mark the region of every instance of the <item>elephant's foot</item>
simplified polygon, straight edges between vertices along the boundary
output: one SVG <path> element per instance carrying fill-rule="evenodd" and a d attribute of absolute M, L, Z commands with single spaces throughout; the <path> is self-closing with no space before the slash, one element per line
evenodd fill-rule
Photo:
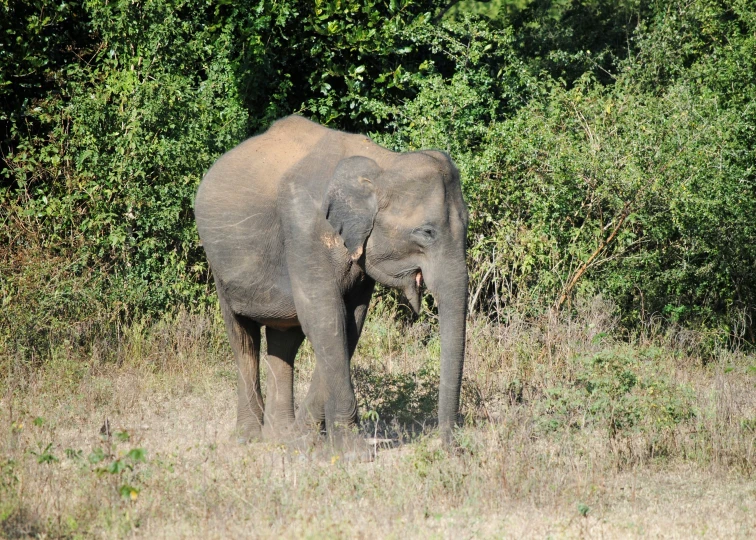
<path fill-rule="evenodd" d="M 331 462 L 335 463 L 339 461 L 344 462 L 371 462 L 375 459 L 378 448 L 378 446 L 365 439 L 364 434 L 360 432 L 356 425 L 350 426 L 338 426 L 328 438 L 327 451 L 329 453 Z"/>
<path fill-rule="evenodd" d="M 288 439 L 298 437 L 301 433 L 296 426 L 293 414 L 275 415 L 267 415 L 266 413 L 262 432 L 265 439 L 274 442 L 284 442 Z"/>
<path fill-rule="evenodd" d="M 244 444 L 252 442 L 258 442 L 263 439 L 262 424 L 257 418 L 245 418 L 239 417 L 233 434 L 239 444 Z"/>
<path fill-rule="evenodd" d="M 333 441 L 321 429 L 313 429 L 312 424 L 303 430 L 295 424 L 292 430 L 284 437 L 279 438 L 276 442 L 284 447 L 290 456 L 295 456 L 301 460 L 313 460 L 322 462 L 339 463 L 362 463 L 374 461 L 378 451 L 390 449 L 396 446 L 396 440 L 367 437 L 355 426 L 340 426 L 338 430 L 334 432 L 336 436 Z"/>
<path fill-rule="evenodd" d="M 350 400 L 343 400 L 347 402 L 339 402 L 333 399 L 329 400 L 325 406 L 325 417 L 326 429 L 329 441 L 335 449 L 342 448 L 352 439 L 354 434 L 358 432 L 359 428 L 356 399 L 352 396 Z"/>
<path fill-rule="evenodd" d="M 245 444 L 257 442 L 261 442 L 263 439 L 262 432 L 256 433 L 237 429 L 236 428 L 231 436 L 235 439 L 238 444 Z"/>
<path fill-rule="evenodd" d="M 301 405 L 297 411 L 295 419 L 295 430 L 300 433 L 313 432 L 320 433 L 324 431 L 325 427 L 325 415 L 322 403 L 316 403 L 311 400 L 305 400 L 305 402 Z"/>
<path fill-rule="evenodd" d="M 359 455 L 359 461 L 371 460 L 365 440 L 359 433 L 359 424 L 357 420 L 357 410 L 356 399 L 350 400 L 349 404 L 341 410 L 335 410 L 334 403 L 330 404 L 333 408 L 330 415 L 326 411 L 327 406 L 323 401 L 308 395 L 305 401 L 298 409 L 295 422 L 294 432 L 301 436 L 307 434 L 317 434 L 323 443 L 323 449 L 328 456 L 338 459 L 347 457 L 351 460 Z"/>
<path fill-rule="evenodd" d="M 371 462 L 375 459 L 376 450 L 381 447 L 371 444 L 355 429 L 345 433 L 340 433 L 337 444 L 333 444 L 324 434 L 312 430 L 287 439 L 283 444 L 289 454 L 298 456 L 299 458 L 334 464 L 348 462 L 352 463 Z"/>

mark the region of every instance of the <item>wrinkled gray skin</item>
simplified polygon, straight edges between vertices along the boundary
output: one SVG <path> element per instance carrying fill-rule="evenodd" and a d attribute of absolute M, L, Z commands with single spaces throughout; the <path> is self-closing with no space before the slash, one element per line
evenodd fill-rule
<path fill-rule="evenodd" d="M 448 155 L 434 150 L 401 154 L 381 148 L 366 137 L 331 130 L 295 115 L 276 122 L 267 132 L 247 140 L 221 157 L 205 176 L 196 195 L 195 212 L 199 233 L 213 272 L 223 315 L 238 367 L 238 403 L 237 432 L 242 440 L 287 434 L 294 425 L 324 424 L 332 440 L 357 420 L 357 405 L 350 374 L 350 361 L 360 335 L 375 282 L 402 289 L 416 312 L 420 306 L 420 291 L 423 280 L 439 305 L 441 344 L 441 376 L 438 415 L 442 436 L 448 441 L 457 418 L 464 353 L 468 274 L 465 261 L 467 213 L 461 192 L 458 172 Z M 316 367 L 308 394 L 295 415 L 293 395 L 293 362 L 305 335 L 311 341 L 316 357 Z M 262 325 L 266 333 L 269 371 L 266 407 L 263 403 L 259 379 L 259 355 Z"/>

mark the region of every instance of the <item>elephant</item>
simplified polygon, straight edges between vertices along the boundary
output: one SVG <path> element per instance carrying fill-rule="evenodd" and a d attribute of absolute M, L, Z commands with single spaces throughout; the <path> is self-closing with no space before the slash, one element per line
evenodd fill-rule
<path fill-rule="evenodd" d="M 376 282 L 403 290 L 414 312 L 420 311 L 422 286 L 426 286 L 438 305 L 441 351 L 441 366 L 438 409 L 439 429 L 444 441 L 452 442 L 452 430 L 457 423 L 464 358 L 468 281 L 466 261 L 467 212 L 457 168 L 446 153 L 434 150 L 398 153 L 383 148 L 365 136 L 332 130 L 295 114 L 275 122 L 263 133 L 248 139 L 220 157 L 201 180 L 194 205 L 197 228 L 215 282 L 221 310 L 238 368 L 238 395 L 236 432 L 241 442 L 324 425 L 328 439 L 334 441 L 358 422 L 357 403 L 349 369 Z M 294 359 L 305 336 L 313 347 L 316 363 L 309 389 L 295 415 L 293 392 Z M 259 373 L 259 364 L 262 326 L 265 330 L 269 373 L 264 406 Z"/>

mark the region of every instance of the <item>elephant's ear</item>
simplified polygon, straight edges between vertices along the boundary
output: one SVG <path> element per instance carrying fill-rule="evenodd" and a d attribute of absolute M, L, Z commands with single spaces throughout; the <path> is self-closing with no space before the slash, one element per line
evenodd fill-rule
<path fill-rule="evenodd" d="M 360 156 L 342 159 L 337 166 L 327 189 L 322 208 L 329 223 L 341 237 L 352 259 L 356 260 L 362 255 L 365 243 L 372 229 L 378 206 L 377 197 L 373 180 L 381 171 L 373 160 Z"/>

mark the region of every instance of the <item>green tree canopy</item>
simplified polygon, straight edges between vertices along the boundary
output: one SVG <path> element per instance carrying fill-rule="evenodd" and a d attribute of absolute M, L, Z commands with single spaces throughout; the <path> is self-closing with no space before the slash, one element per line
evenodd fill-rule
<path fill-rule="evenodd" d="M 568 307 L 573 296 L 601 294 L 614 300 L 629 328 L 655 317 L 720 329 L 727 338 L 752 337 L 756 246 L 753 227 L 756 100 L 756 14 L 748 1 L 688 0 L 516 0 L 445 2 L 432 0 L 298 1 L 77 0 L 56 4 L 38 0 L 0 2 L 0 148 L 4 165 L 0 179 L 0 285 L 7 306 L 35 305 L 51 315 L 44 319 L 24 308 L 7 309 L 3 326 L 85 320 L 93 306 L 107 306 L 114 313 L 158 312 L 177 303 L 196 305 L 211 298 L 208 270 L 192 223 L 192 196 L 203 173 L 219 155 L 282 116 L 296 112 L 335 128 L 368 133 L 385 146 L 401 151 L 432 147 L 449 151 L 460 168 L 472 218 L 470 237 L 471 297 L 477 310 L 501 314 L 509 307 L 535 312 Z"/>

